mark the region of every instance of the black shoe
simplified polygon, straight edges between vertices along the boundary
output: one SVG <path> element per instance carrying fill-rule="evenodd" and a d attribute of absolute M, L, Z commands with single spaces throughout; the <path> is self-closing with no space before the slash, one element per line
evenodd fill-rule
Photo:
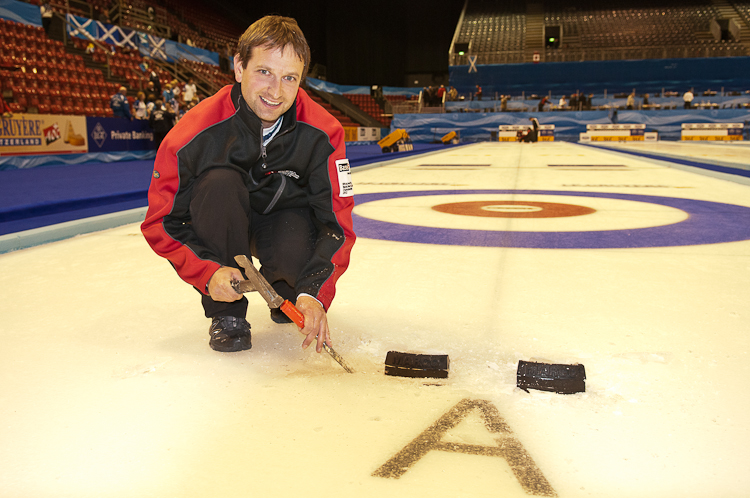
<path fill-rule="evenodd" d="M 251 349 L 251 339 L 250 324 L 243 318 L 228 316 L 213 318 L 211 326 L 209 330 L 211 337 L 209 344 L 213 350 L 223 352 L 236 352 Z"/>
<path fill-rule="evenodd" d="M 292 320 L 288 317 L 278 308 L 271 308 L 270 312 L 271 318 L 275 323 L 284 324 L 292 323 Z"/>

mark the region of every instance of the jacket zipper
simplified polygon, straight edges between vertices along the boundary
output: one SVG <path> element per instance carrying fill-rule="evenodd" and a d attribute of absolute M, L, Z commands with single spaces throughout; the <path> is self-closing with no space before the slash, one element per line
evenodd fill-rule
<path fill-rule="evenodd" d="M 263 139 L 263 126 L 261 123 L 260 134 L 260 145 L 261 153 L 260 158 L 262 158 L 262 169 L 265 170 L 267 166 L 266 162 L 267 158 L 266 146 Z"/>
<path fill-rule="evenodd" d="M 287 179 L 285 175 L 281 175 L 281 183 L 275 194 L 273 198 L 267 207 L 262 214 L 268 214 L 273 208 L 276 204 L 280 198 L 286 185 Z M 263 128 L 261 124 L 260 136 L 261 150 L 262 166 L 262 170 L 266 171 L 267 165 L 267 157 L 266 146 L 263 140 Z M 286 130 L 281 133 L 277 133 L 276 138 L 288 132 L 290 130 Z"/>
<path fill-rule="evenodd" d="M 261 152 L 259 156 L 263 160 L 262 169 L 266 170 L 267 166 L 267 157 L 266 146 L 263 139 L 263 127 L 261 124 L 260 135 L 260 146 Z M 288 128 L 288 129 L 279 131 L 274 138 L 274 140 L 290 132 L 292 130 Z"/>

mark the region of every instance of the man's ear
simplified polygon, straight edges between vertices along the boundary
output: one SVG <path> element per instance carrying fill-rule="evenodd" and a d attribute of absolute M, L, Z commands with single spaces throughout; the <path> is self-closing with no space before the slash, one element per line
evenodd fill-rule
<path fill-rule="evenodd" d="M 239 54 L 234 55 L 234 65 L 235 79 L 237 82 L 241 82 L 242 80 L 243 69 L 241 60 L 240 59 Z"/>

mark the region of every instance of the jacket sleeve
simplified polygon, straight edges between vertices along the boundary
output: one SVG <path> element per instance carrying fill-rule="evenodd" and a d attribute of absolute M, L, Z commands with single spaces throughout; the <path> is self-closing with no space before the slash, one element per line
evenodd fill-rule
<path fill-rule="evenodd" d="M 346 156 L 343 127 L 336 120 L 326 113 L 322 121 L 317 123 L 326 133 L 333 150 L 320 164 L 314 165 L 310 180 L 308 200 L 313 212 L 318 234 L 314 256 L 303 271 L 297 282 L 296 291 L 314 296 L 328 309 L 335 295 L 336 282 L 348 267 L 352 248 L 356 238 L 353 230 L 352 213 L 354 202 L 351 190 L 349 166 Z M 313 112 L 323 111 L 314 104 Z"/>
<path fill-rule="evenodd" d="M 141 230 L 148 243 L 155 252 L 169 261 L 182 279 L 204 294 L 210 278 L 221 265 L 216 257 L 209 252 L 197 238 L 190 223 L 189 212 L 190 189 L 194 179 L 193 171 L 188 158 L 177 156 L 181 149 L 206 127 L 223 119 L 235 111 L 231 106 L 215 100 L 212 105 L 211 99 L 221 99 L 225 91 L 221 90 L 215 96 L 204 101 L 204 108 L 197 107 L 191 111 L 191 119 L 182 120 L 168 134 L 157 153 L 154 170 L 148 194 L 148 209 Z"/>
<path fill-rule="evenodd" d="M 174 146 L 169 142 L 169 135 L 157 153 L 154 172 L 148 194 L 148 210 L 144 221 L 141 226 L 141 230 L 148 243 L 155 252 L 169 261 L 182 279 L 204 293 L 211 276 L 221 265 L 214 261 L 200 257 L 187 243 L 196 239 L 190 224 L 174 216 L 175 205 L 181 182 L 177 157 L 172 150 Z"/>

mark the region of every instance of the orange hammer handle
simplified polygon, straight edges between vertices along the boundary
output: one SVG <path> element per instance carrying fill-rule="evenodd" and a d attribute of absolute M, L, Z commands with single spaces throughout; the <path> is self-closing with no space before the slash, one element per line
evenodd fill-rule
<path fill-rule="evenodd" d="M 285 300 L 280 307 L 281 311 L 288 317 L 298 326 L 301 328 L 304 328 L 304 316 L 289 300 Z"/>

